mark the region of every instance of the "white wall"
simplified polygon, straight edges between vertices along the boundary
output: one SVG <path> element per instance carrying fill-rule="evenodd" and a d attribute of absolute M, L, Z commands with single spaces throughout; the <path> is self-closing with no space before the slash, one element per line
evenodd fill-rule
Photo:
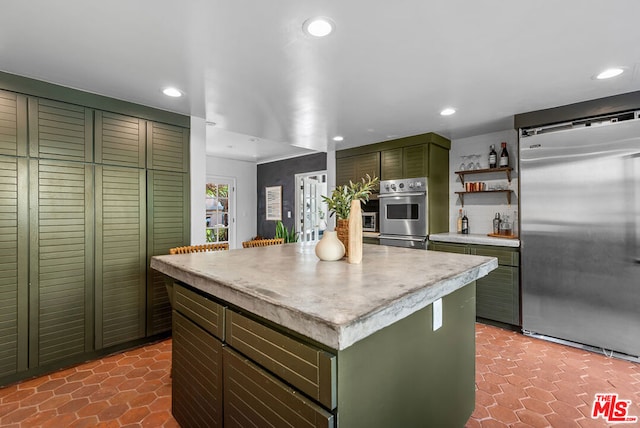
<path fill-rule="evenodd" d="M 517 158 L 518 154 L 517 133 L 514 129 L 504 131 L 480 135 L 462 139 L 453 140 L 450 155 L 450 232 L 456 233 L 456 221 L 460 208 L 467 212 L 469 220 L 470 234 L 486 234 L 492 232 L 492 221 L 496 212 L 508 215 L 513 223 L 514 214 L 518 209 L 518 183 Z M 481 154 L 479 160 L 481 168 L 488 168 L 488 156 L 491 144 L 495 144 L 496 152 L 500 155 L 500 145 L 504 140 L 507 144 L 510 160 L 510 166 L 515 169 L 512 172 L 512 180 L 509 188 L 513 190 L 510 207 L 507 203 L 506 195 L 502 193 L 478 194 L 465 195 L 463 208 L 460 199 L 454 192 L 464 190 L 458 176 L 454 172 L 460 170 L 460 165 L 463 161 L 460 155 Z M 465 175 L 465 181 L 484 182 L 490 187 L 499 184 L 509 185 L 505 173 L 487 173 L 489 174 Z M 464 159 L 465 164 L 469 163 L 471 159 Z"/>
<path fill-rule="evenodd" d="M 199 118 L 191 116 L 190 143 L 190 190 L 191 226 L 190 240 L 191 245 L 203 244 L 206 243 L 205 223 L 206 212 L 204 194 L 206 183 L 206 123 L 204 119 Z"/>
<path fill-rule="evenodd" d="M 206 167 L 205 176 L 213 176 L 231 178 L 235 179 L 236 185 L 235 193 L 236 199 L 236 221 L 235 226 L 236 230 L 234 242 L 230 242 L 230 248 L 242 248 L 242 241 L 247 241 L 256 235 L 257 225 L 257 167 L 255 162 L 248 162 L 228 159 L 211 156 L 206 156 Z M 205 232 L 204 213 L 200 219 L 202 237 L 204 240 Z M 201 186 L 202 191 L 200 193 L 204 208 L 204 195 L 203 197 L 206 183 Z"/>

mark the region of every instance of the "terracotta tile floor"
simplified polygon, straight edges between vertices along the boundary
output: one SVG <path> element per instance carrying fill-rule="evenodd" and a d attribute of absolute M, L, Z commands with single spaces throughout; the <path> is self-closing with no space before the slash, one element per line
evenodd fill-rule
<path fill-rule="evenodd" d="M 601 427 L 610 426 L 602 419 L 594 420 L 589 417 L 595 393 L 618 393 L 620 399 L 631 400 L 630 415 L 640 416 L 640 365 L 524 336 L 517 333 L 478 323 L 476 327 L 477 346 L 476 369 L 476 409 L 465 427 Z M 0 427 L 178 427 L 170 413 L 171 401 L 171 381 L 170 374 L 171 340 L 167 340 L 0 389 Z M 620 424 L 615 427 L 640 426 Z"/>

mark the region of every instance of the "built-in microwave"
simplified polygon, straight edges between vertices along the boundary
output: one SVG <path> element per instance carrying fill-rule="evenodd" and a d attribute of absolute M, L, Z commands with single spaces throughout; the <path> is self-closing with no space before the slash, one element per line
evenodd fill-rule
<path fill-rule="evenodd" d="M 370 231 L 374 232 L 377 231 L 377 213 L 373 212 L 362 212 L 362 219 L 363 231 Z"/>

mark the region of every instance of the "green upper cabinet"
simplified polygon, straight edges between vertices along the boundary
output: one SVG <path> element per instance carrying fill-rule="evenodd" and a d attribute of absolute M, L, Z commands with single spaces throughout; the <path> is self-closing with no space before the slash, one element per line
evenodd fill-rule
<path fill-rule="evenodd" d="M 0 90 L 0 155 L 19 156 L 26 156 L 26 149 L 27 145 L 26 141 L 27 129 L 27 104 L 26 97 L 10 92 Z"/>
<path fill-rule="evenodd" d="M 96 336 L 95 341 L 97 349 L 145 337 L 146 273 L 146 171 L 141 169 L 106 166 L 96 166 L 95 186 L 96 190 L 95 207 L 96 229 L 95 242 L 95 316 Z"/>
<path fill-rule="evenodd" d="M 27 369 L 28 353 L 28 205 L 28 167 L 27 160 L 10 157 L 0 156 L 0 377 L 8 376 Z"/>
<path fill-rule="evenodd" d="M 43 99 L 29 98 L 29 149 L 31 157 L 86 162 L 93 162 L 93 110 L 85 107 Z"/>
<path fill-rule="evenodd" d="M 147 177 L 147 267 L 151 256 L 169 254 L 169 248 L 187 245 L 190 239 L 189 202 L 189 179 L 188 174 L 182 173 L 148 170 Z M 171 309 L 165 283 L 165 277 L 157 271 L 148 268 L 147 279 L 147 334 L 150 335 L 171 330 Z"/>
<path fill-rule="evenodd" d="M 145 168 L 146 164 L 146 121 L 141 119 L 130 117 L 108 112 L 95 111 L 95 162 L 100 164 L 124 166 L 138 168 Z"/>
<path fill-rule="evenodd" d="M 154 122 L 148 122 L 147 127 L 147 168 L 155 170 L 159 170 L 181 172 L 189 172 L 189 130 L 185 128 Z"/>
<path fill-rule="evenodd" d="M 396 148 L 381 151 L 381 179 L 384 180 L 421 177 L 428 176 L 429 169 L 428 166 L 428 144 L 421 144 L 412 146 Z"/>
<path fill-rule="evenodd" d="M 339 158 L 336 161 L 336 185 L 348 184 L 350 180 L 354 182 L 362 180 L 367 174 L 373 177 L 380 177 L 380 152 L 373 152 L 349 157 Z"/>
<path fill-rule="evenodd" d="M 30 338 L 29 342 L 30 368 L 57 363 L 63 363 L 66 359 L 93 350 L 94 241 L 93 236 L 94 231 L 93 166 L 83 163 L 32 159 L 30 163 L 30 322 Z"/>

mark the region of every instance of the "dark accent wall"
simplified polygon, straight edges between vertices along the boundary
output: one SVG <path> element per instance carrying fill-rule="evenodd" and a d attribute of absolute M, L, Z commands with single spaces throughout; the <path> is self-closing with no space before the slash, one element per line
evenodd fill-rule
<path fill-rule="evenodd" d="M 295 174 L 325 170 L 327 167 L 327 154 L 323 152 L 279 161 L 257 165 L 257 170 L 257 208 L 258 212 L 257 221 L 257 234 L 266 238 L 272 238 L 275 233 L 275 229 L 276 221 L 266 221 L 266 213 L 265 187 L 276 186 L 282 186 L 282 213 L 283 217 L 282 221 L 287 228 L 291 228 L 294 224 L 295 218 Z M 291 218 L 287 218 L 287 212 L 291 211 Z"/>

